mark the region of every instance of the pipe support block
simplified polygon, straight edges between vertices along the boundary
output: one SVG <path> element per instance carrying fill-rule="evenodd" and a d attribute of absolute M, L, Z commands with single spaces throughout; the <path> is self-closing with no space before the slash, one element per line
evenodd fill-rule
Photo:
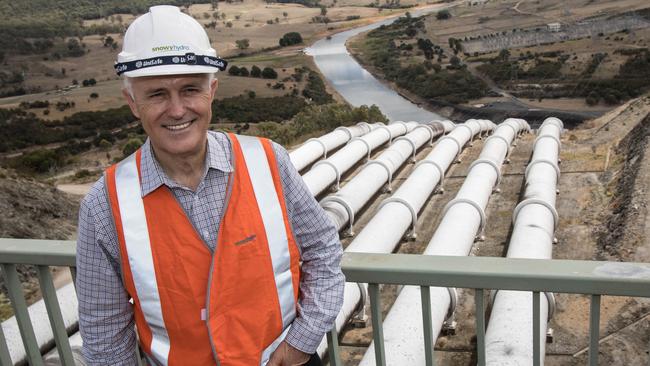
<path fill-rule="evenodd" d="M 463 144 L 462 145 L 460 141 L 453 136 L 451 135 L 447 135 L 445 136 L 439 140 L 438 144 L 439 144 L 445 140 L 451 140 L 456 144 L 457 148 L 457 152 L 454 156 L 458 157 L 462 150 Z"/>
<path fill-rule="evenodd" d="M 340 182 L 341 174 L 337 166 L 330 161 L 326 160 L 322 160 L 315 163 L 312 168 L 313 169 L 321 165 L 325 165 L 331 167 L 334 171 L 336 175 L 336 182 L 335 189 L 337 192 L 340 188 Z"/>
<path fill-rule="evenodd" d="M 400 141 L 404 141 L 408 142 L 412 149 L 411 158 L 414 163 L 416 159 L 417 147 L 413 141 L 407 137 L 405 136 L 400 136 L 393 141 L 395 142 Z"/>
<path fill-rule="evenodd" d="M 347 235 L 352 236 L 354 235 L 353 227 L 355 218 L 354 215 L 354 211 L 351 206 L 343 197 L 336 195 L 330 195 L 321 200 L 320 204 L 322 207 L 327 203 L 332 202 L 340 204 L 346 211 L 348 215 L 349 220 Z"/>
<path fill-rule="evenodd" d="M 497 140 L 503 141 L 506 146 L 507 150 L 506 156 L 509 156 L 511 150 L 511 146 L 509 141 L 504 137 L 499 135 L 492 135 L 486 139 L 485 144 L 487 144 L 490 139 L 499 139 Z"/>
<path fill-rule="evenodd" d="M 493 161 L 489 159 L 476 159 L 470 166 L 468 170 L 469 172 L 476 165 L 484 163 L 490 165 L 495 171 L 497 175 L 497 179 L 494 186 L 495 189 L 499 186 L 502 178 L 502 175 L 500 170 L 498 164 Z"/>
<path fill-rule="evenodd" d="M 559 139 L 556 136 L 552 135 L 543 135 L 539 136 L 535 139 L 533 147 L 533 151 L 534 151 L 539 141 L 545 138 L 549 138 L 557 142 L 558 150 L 561 146 L 561 143 Z"/>
<path fill-rule="evenodd" d="M 390 130 L 387 126 L 382 125 L 382 126 L 377 127 L 378 130 L 385 130 L 388 135 L 389 146 L 391 143 L 392 145 L 393 138 L 392 134 Z"/>
<path fill-rule="evenodd" d="M 363 143 L 366 146 L 367 150 L 366 159 L 370 159 L 371 152 L 371 148 L 369 143 L 365 140 L 359 137 L 355 137 L 348 142 L 348 144 L 350 144 L 355 141 L 359 141 Z M 382 126 L 380 127 L 384 127 L 386 126 Z"/>
<path fill-rule="evenodd" d="M 341 126 L 336 128 L 335 131 L 344 131 L 348 136 L 348 140 L 352 139 L 353 137 L 351 131 L 350 132 L 349 128 Z M 359 124 L 361 124 L 360 122 Z"/>
<path fill-rule="evenodd" d="M 537 159 L 533 161 L 527 166 L 527 167 L 525 171 L 525 178 L 527 181 L 529 173 L 533 166 L 537 164 L 547 164 L 551 166 L 552 166 L 556 173 L 556 178 L 559 183 L 559 181 L 561 173 L 559 166 L 554 162 L 550 160 L 544 159 Z"/>
<path fill-rule="evenodd" d="M 381 202 L 378 209 L 379 210 L 384 206 L 389 203 L 396 202 L 394 203 L 399 203 L 406 207 L 410 212 L 412 220 L 410 227 L 412 231 L 408 235 L 414 238 L 416 233 L 415 232 L 415 226 L 417 222 L 418 217 L 417 216 L 417 212 L 411 204 L 411 203 L 404 199 L 399 197 L 389 197 Z"/>
<path fill-rule="evenodd" d="M 419 165 L 429 164 L 431 165 L 438 171 L 439 175 L 439 185 L 438 183 L 439 188 L 442 188 L 444 177 L 444 171 L 440 165 L 436 162 L 432 160 L 422 160 L 415 164 L 414 170 L 415 169 L 417 169 Z"/>
<path fill-rule="evenodd" d="M 387 174 L 387 188 L 388 192 L 392 192 L 392 173 L 390 168 L 386 162 L 385 161 L 377 160 L 369 160 L 365 165 L 364 163 L 364 167 L 375 164 L 382 166 L 385 170 Z"/>
<path fill-rule="evenodd" d="M 323 141 L 317 138 L 310 138 L 305 142 L 305 146 L 308 143 L 313 141 L 317 143 L 322 147 L 323 151 L 322 157 L 325 158 L 327 157 L 327 148 Z"/>
<path fill-rule="evenodd" d="M 480 217 L 480 221 L 479 228 L 477 232 L 477 237 L 483 233 L 486 223 L 486 215 L 484 210 L 479 204 L 472 200 L 465 198 L 455 198 L 447 203 L 443 210 L 442 217 L 444 217 L 452 206 L 459 203 L 466 203 L 474 207 L 478 212 Z"/>
<path fill-rule="evenodd" d="M 515 208 L 513 212 L 513 225 L 516 221 L 518 215 L 522 208 L 530 204 L 538 204 L 543 206 L 547 208 L 552 214 L 554 223 L 554 227 L 553 232 L 557 229 L 559 221 L 559 216 L 554 206 L 547 202 L 538 198 L 529 198 L 520 202 Z"/>

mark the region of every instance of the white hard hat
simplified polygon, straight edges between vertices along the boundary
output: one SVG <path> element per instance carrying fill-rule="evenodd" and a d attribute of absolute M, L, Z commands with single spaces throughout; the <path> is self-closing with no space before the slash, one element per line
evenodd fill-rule
<path fill-rule="evenodd" d="M 178 7 L 165 5 L 151 7 L 149 12 L 137 18 L 128 28 L 124 37 L 122 52 L 119 53 L 114 67 L 118 75 L 124 74 L 129 77 L 181 74 L 213 73 L 219 70 L 225 70 L 227 62 L 217 57 L 216 51 L 211 47 L 209 39 L 201 24 L 189 15 L 182 13 Z"/>

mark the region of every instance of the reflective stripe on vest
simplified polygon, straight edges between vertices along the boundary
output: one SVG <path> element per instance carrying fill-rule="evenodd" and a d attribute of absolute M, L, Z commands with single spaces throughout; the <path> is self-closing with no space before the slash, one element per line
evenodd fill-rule
<path fill-rule="evenodd" d="M 290 267 L 290 255 L 288 247 L 288 240 L 284 222 L 282 209 L 279 202 L 265 152 L 259 139 L 255 137 L 245 136 L 237 136 L 241 146 L 253 187 L 269 242 L 269 246 L 283 322 L 283 329 L 286 329 L 295 317 L 294 292 Z"/>
<path fill-rule="evenodd" d="M 135 153 L 116 166 L 115 177 L 117 196 L 124 235 L 124 239 L 128 255 L 128 260 L 142 311 L 152 333 L 151 352 L 158 362 L 167 365 L 170 346 L 169 337 L 164 323 L 155 272 L 144 207 L 140 187 L 140 183 Z"/>

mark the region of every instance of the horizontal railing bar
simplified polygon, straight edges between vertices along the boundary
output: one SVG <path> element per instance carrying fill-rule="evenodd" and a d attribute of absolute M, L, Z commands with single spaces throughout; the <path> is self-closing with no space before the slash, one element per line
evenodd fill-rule
<path fill-rule="evenodd" d="M 76 266 L 75 260 L 76 242 L 72 241 L 54 240 L 11 239 L 0 239 L 0 263 L 17 264 L 26 264 L 56 266 L 68 266 L 72 267 Z"/>
<path fill-rule="evenodd" d="M 570 260 L 555 260 L 485 257 L 437 256 L 402 254 L 345 253 L 342 262 L 342 268 L 348 282 L 396 284 L 426 286 L 494 289 L 585 294 L 595 294 L 638 297 L 650 297 L 650 263 L 632 263 Z"/>

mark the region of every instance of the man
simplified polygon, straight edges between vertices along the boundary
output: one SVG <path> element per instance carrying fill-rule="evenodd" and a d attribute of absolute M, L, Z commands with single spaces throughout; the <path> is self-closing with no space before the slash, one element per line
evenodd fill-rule
<path fill-rule="evenodd" d="M 293 167 L 284 148 L 267 140 L 208 131 L 212 102 L 218 85 L 213 72 L 225 69 L 225 61 L 218 59 L 201 25 L 174 6 L 156 6 L 132 23 L 126 33 L 115 69 L 125 78 L 123 94 L 134 115 L 139 119 L 149 138 L 137 152 L 109 169 L 83 200 L 80 211 L 77 257 L 77 282 L 83 354 L 89 365 L 136 365 L 136 335 L 148 362 L 157 365 L 219 365 L 224 366 L 320 364 L 315 352 L 324 334 L 331 328 L 342 303 L 344 279 L 339 267 L 342 250 L 336 231 Z"/>

